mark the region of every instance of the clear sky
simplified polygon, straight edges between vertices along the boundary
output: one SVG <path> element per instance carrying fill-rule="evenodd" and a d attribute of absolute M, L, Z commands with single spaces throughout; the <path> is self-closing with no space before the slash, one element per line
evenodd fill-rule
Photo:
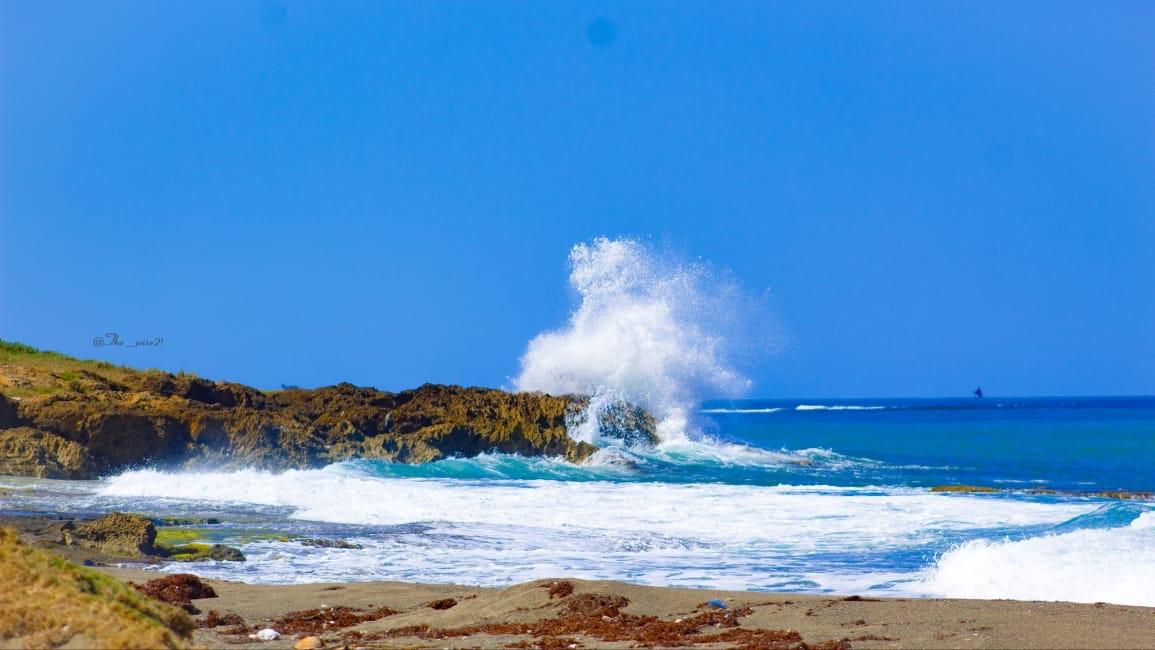
<path fill-rule="evenodd" d="M 644 237 L 728 268 L 750 291 L 768 290 L 785 343 L 779 353 L 747 370 L 759 396 L 956 395 L 982 384 L 989 394 L 1155 394 L 1155 2 L 339 2 L 42 2 L 1 0 L 0 28 L 0 336 L 75 354 L 274 387 L 342 381 L 395 389 L 432 381 L 503 386 L 515 374 L 529 338 L 563 322 L 572 305 L 565 260 L 571 245 L 600 235 Z M 163 337 L 159 348 L 96 349 L 91 339 L 113 330 L 128 340 Z"/>

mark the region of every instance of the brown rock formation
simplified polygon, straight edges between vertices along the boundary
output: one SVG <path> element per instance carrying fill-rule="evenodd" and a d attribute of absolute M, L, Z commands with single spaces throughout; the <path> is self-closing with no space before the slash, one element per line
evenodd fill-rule
<path fill-rule="evenodd" d="M 63 540 L 66 544 L 82 546 L 99 550 L 112 555 L 141 556 L 155 554 L 156 528 L 151 520 L 142 516 L 117 512 L 113 512 L 94 520 L 78 524 L 67 522 L 62 529 Z"/>
<path fill-rule="evenodd" d="M 585 398 L 427 384 L 413 390 L 391 393 L 345 383 L 311 390 L 291 389 L 267 393 L 244 385 L 154 371 L 141 372 L 100 362 L 81 361 L 0 341 L 0 473 L 55 478 L 93 478 L 133 467 L 253 467 L 273 469 L 317 467 L 355 457 L 400 462 L 426 462 L 452 456 L 473 456 L 487 451 L 564 457 L 574 461 L 585 460 L 596 448 L 570 439 L 565 422 L 583 409 Z M 653 420 L 639 411 L 614 424 L 643 427 L 633 437 L 653 441 Z"/>

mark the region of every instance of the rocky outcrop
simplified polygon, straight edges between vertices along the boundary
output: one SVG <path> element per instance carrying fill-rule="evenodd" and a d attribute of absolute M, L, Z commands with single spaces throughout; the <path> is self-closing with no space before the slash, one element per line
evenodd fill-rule
<path fill-rule="evenodd" d="M 92 476 L 95 468 L 91 466 L 89 454 L 81 444 L 54 434 L 29 427 L 17 427 L 8 429 L 0 429 L 0 474 L 66 479 L 80 479 Z"/>
<path fill-rule="evenodd" d="M 76 545 L 95 549 L 107 554 L 136 557 L 156 554 L 155 543 L 157 532 L 152 520 L 142 516 L 117 512 L 112 512 L 97 519 L 79 524 L 68 522 L 62 527 L 63 542 L 68 545 Z"/>
<path fill-rule="evenodd" d="M 155 523 L 150 519 L 141 515 L 117 512 L 111 512 L 95 519 L 79 522 L 67 521 L 60 528 L 60 543 L 96 550 L 110 556 L 137 558 L 162 558 L 174 561 L 193 562 L 208 560 L 227 561 L 246 561 L 242 551 L 232 547 L 220 544 L 190 543 L 182 545 L 175 545 L 159 542 Z"/>
<path fill-rule="evenodd" d="M 587 404 L 584 398 L 427 384 L 416 389 L 392 393 L 345 383 L 311 390 L 293 389 L 265 392 L 243 385 L 153 371 L 141 372 L 96 362 L 84 362 L 54 355 L 48 368 L 33 354 L 0 356 L 0 473 L 66 479 L 93 478 L 134 467 L 183 468 L 187 467 L 280 469 L 317 467 L 356 457 L 409 463 L 494 452 L 556 456 L 579 462 L 592 454 L 596 447 L 570 439 L 566 424 Z M 630 428 L 630 440 L 655 441 L 652 418 L 640 411 L 614 422 L 616 428 Z"/>

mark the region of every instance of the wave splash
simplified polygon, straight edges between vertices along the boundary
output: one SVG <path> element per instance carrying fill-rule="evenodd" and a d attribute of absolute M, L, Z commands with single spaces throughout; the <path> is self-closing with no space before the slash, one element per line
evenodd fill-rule
<path fill-rule="evenodd" d="M 1147 511 L 1140 514 L 1126 525 L 1107 528 L 1088 528 L 1024 539 L 994 541 L 982 539 L 969 541 L 941 555 L 920 586 L 929 594 L 957 598 L 1040 600 L 1083 602 L 1102 602 L 1155 607 L 1155 592 L 1150 588 L 1155 582 L 1155 512 Z"/>
<path fill-rule="evenodd" d="M 685 263 L 661 254 L 638 240 L 601 238 L 574 246 L 569 255 L 571 270 L 569 281 L 580 300 L 564 327 L 539 334 L 529 342 L 513 385 L 516 390 L 593 395 L 585 427 L 575 427 L 575 438 L 597 443 L 596 413 L 611 403 L 623 401 L 644 406 L 656 419 L 658 436 L 663 442 L 678 441 L 697 434 L 692 421 L 700 395 L 707 393 L 735 398 L 747 392 L 752 382 L 734 367 L 739 345 L 758 339 L 744 334 L 760 306 L 732 281 L 705 263 Z"/>

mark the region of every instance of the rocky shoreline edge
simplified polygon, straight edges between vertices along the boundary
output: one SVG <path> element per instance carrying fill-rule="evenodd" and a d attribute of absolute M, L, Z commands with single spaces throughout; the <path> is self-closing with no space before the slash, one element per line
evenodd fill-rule
<path fill-rule="evenodd" d="M 100 361 L 86 361 L 16 343 L 0 341 L 0 474 L 63 479 L 94 479 L 131 468 L 297 469 L 318 467 L 359 457 L 411 464 L 489 452 L 559 457 L 576 463 L 586 459 L 598 448 L 568 436 L 568 427 L 586 417 L 599 417 L 601 430 L 655 443 L 654 419 L 641 408 L 627 405 L 592 416 L 585 412 L 590 400 L 585 396 L 511 392 L 486 388 L 428 384 L 412 390 L 389 392 L 345 383 L 319 388 L 264 391 L 237 383 L 204 380 L 192 374 L 133 369 Z"/>

